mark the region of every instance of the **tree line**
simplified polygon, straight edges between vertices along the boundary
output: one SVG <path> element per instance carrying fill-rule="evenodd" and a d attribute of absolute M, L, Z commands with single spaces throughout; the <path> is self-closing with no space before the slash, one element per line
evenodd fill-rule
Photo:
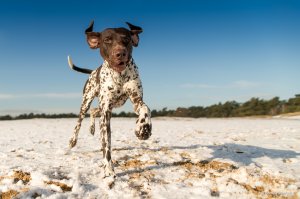
<path fill-rule="evenodd" d="M 78 116 L 77 114 L 71 113 L 53 114 L 43 114 L 45 113 L 39 114 L 34 113 L 31 113 L 27 114 L 21 114 L 17 116 L 14 117 L 9 115 L 0 116 L 0 120 L 13 120 L 26 119 L 43 118 L 73 118 L 77 118 Z"/>
<path fill-rule="evenodd" d="M 258 116 L 271 116 L 288 113 L 296 112 L 300 112 L 300 97 L 291 98 L 288 100 L 280 100 L 279 97 L 274 97 L 273 99 L 267 100 L 257 98 L 253 98 L 243 103 L 239 103 L 235 101 L 228 101 L 224 103 L 220 103 L 205 107 L 199 106 L 194 106 L 187 108 L 180 107 L 175 110 L 168 110 L 166 107 L 159 111 L 153 110 L 151 115 L 154 117 L 160 116 L 181 117 L 191 117 L 195 118 L 204 117 L 210 118 L 217 117 L 235 117 Z"/>
<path fill-rule="evenodd" d="M 205 117 L 209 118 L 218 117 L 234 117 L 257 116 L 272 116 L 280 114 L 290 113 L 295 112 L 300 112 L 300 97 L 297 95 L 296 97 L 281 101 L 279 97 L 275 97 L 269 100 L 266 100 L 258 98 L 253 98 L 243 103 L 239 103 L 235 101 L 228 101 L 224 103 L 220 103 L 205 107 L 201 106 L 192 106 L 187 108 L 181 107 L 174 110 L 169 110 L 166 108 L 159 110 L 152 110 L 151 113 L 152 117 L 190 117 L 194 118 Z M 73 113 L 61 114 L 37 114 L 31 113 L 29 114 L 22 114 L 18 116 L 14 117 L 10 116 L 11 115 L 0 116 L 0 120 L 32 119 L 35 118 L 76 118 L 79 116 Z M 135 113 L 129 112 L 121 112 L 119 113 L 113 113 L 112 116 L 115 117 L 136 117 Z M 89 117 L 88 113 L 86 116 Z"/>

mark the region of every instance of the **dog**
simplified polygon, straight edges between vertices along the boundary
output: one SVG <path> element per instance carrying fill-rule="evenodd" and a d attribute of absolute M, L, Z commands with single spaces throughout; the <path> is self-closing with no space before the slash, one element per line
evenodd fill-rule
<path fill-rule="evenodd" d="M 151 114 L 150 110 L 143 100 L 143 91 L 138 69 L 132 57 L 132 53 L 133 47 L 137 47 L 139 42 L 139 34 L 143 31 L 141 27 L 136 26 L 126 22 L 129 28 L 110 28 L 106 29 L 101 32 L 93 32 L 94 21 L 93 20 L 85 31 L 87 42 L 91 49 L 100 49 L 100 54 L 105 62 L 98 69 L 92 70 L 78 67 L 72 63 L 71 57 L 68 57 L 69 66 L 73 69 L 80 72 L 90 74 L 89 78 L 86 82 L 83 91 L 83 97 L 78 120 L 74 130 L 73 135 L 69 143 L 69 147 L 72 148 L 76 145 L 81 124 L 94 98 L 98 96 L 99 102 L 98 109 L 91 109 L 91 124 L 90 131 L 94 135 L 95 127 L 95 117 L 99 112 L 100 116 L 100 128 L 103 157 L 104 177 L 112 176 L 116 177 L 112 163 L 111 152 L 111 131 L 110 122 L 113 108 L 122 106 L 129 98 L 133 104 L 134 110 L 138 117 L 136 124 L 135 135 L 141 140 L 147 140 L 151 135 L 152 128 L 151 119 Z"/>

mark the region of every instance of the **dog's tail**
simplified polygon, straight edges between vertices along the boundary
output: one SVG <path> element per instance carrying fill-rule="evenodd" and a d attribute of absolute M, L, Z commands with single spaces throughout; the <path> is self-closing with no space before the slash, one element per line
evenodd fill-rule
<path fill-rule="evenodd" d="M 68 61 L 69 67 L 73 70 L 83 73 L 87 74 L 91 74 L 93 70 L 82 68 L 78 67 L 75 65 L 73 63 L 70 56 L 68 56 Z"/>

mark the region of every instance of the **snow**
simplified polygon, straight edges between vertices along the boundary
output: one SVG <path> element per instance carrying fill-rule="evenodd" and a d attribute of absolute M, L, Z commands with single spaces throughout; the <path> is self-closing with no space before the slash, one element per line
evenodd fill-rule
<path fill-rule="evenodd" d="M 29 198 L 165 198 L 273 198 L 300 198 L 300 118 L 240 118 L 218 119 L 164 118 L 153 118 L 153 135 L 148 141 L 140 141 L 134 135 L 135 119 L 123 118 L 112 118 L 112 157 L 117 177 L 114 182 L 109 178 L 102 179 L 101 174 L 102 154 L 100 150 L 99 129 L 97 129 L 95 137 L 89 134 L 89 119 L 84 120 L 76 147 L 69 152 L 68 143 L 77 119 L 41 119 L 6 121 L 0 121 L 0 195 L 8 197 Z"/>

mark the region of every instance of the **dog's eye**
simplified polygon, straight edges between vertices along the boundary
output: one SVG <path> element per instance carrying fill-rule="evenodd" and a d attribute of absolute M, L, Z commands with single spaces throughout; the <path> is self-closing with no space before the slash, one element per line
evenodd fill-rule
<path fill-rule="evenodd" d="M 109 43 L 107 44 L 111 43 L 112 39 L 111 41 L 111 38 L 107 37 L 109 38 L 104 38 L 103 42 L 104 40 L 104 43 Z"/>
<path fill-rule="evenodd" d="M 122 38 L 122 42 L 125 44 L 128 44 L 130 41 L 130 39 L 128 38 Z"/>

